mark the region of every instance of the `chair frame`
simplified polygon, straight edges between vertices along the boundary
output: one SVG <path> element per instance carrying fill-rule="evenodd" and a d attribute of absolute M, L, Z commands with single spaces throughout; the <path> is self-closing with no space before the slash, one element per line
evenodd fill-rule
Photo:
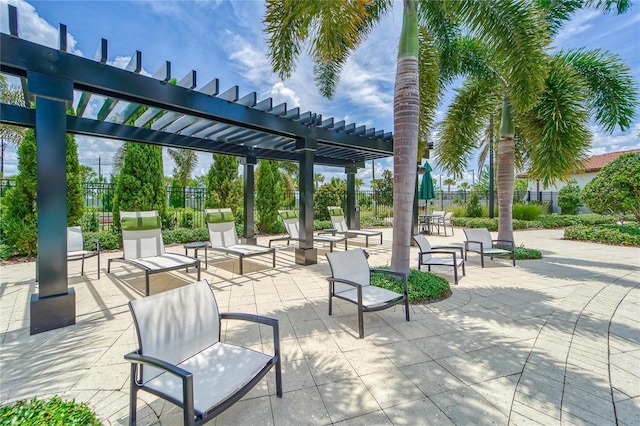
<path fill-rule="evenodd" d="M 338 206 L 328 206 L 329 214 L 334 228 L 321 231 L 319 233 L 341 234 L 348 238 L 360 236 L 364 236 L 366 240 L 365 246 L 369 248 L 369 238 L 372 237 L 379 236 L 381 245 L 383 242 L 383 231 L 363 230 L 353 230 L 348 228 L 344 216 L 344 214 L 340 215 L 341 220 L 339 221 L 333 219 L 340 216 L 332 216 L 331 212 L 336 209 L 340 209 L 342 212 L 342 208 Z"/>
<path fill-rule="evenodd" d="M 370 285 L 363 286 L 362 284 L 346 279 L 334 277 L 333 265 L 330 256 L 341 255 L 352 251 L 338 253 L 326 254 L 328 260 L 332 271 L 332 276 L 327 278 L 329 285 L 329 297 L 328 314 L 332 315 L 333 298 L 335 297 L 357 305 L 359 336 L 360 339 L 364 338 L 364 321 L 363 312 L 373 312 L 387 309 L 400 303 L 404 303 L 406 321 L 410 321 L 407 274 L 402 272 L 384 269 L 369 268 L 369 274 L 374 273 L 381 273 L 391 275 L 400 279 L 403 283 L 403 294 L 396 293 L 397 297 L 379 305 L 367 306 L 363 305 L 363 287 L 369 287 Z M 357 290 L 357 302 L 341 296 L 335 292 L 335 283 L 346 284 L 353 287 Z M 368 257 L 365 251 L 361 249 L 354 249 L 363 251 L 366 257 Z"/>
<path fill-rule="evenodd" d="M 145 296 L 150 296 L 150 275 L 185 268 L 187 269 L 192 266 L 197 268 L 197 279 L 200 280 L 201 274 L 201 265 L 199 259 L 184 255 L 172 253 L 168 254 L 164 251 L 164 244 L 162 244 L 158 255 L 150 257 L 126 258 L 126 253 L 123 253 L 123 257 L 111 258 L 108 261 L 108 266 L 107 273 L 110 273 L 110 268 L 113 261 L 125 263 L 138 268 L 144 270 L 145 274 Z M 164 267 L 152 268 L 143 263 L 147 259 L 151 259 L 154 257 L 171 257 L 172 260 L 183 260 L 181 264 L 169 267 Z M 146 214 L 150 215 L 154 212 L 157 216 L 157 211 L 150 211 L 148 212 L 120 212 L 121 217 L 132 217 L 137 214 Z M 161 228 L 160 230 L 160 238 L 162 238 Z M 123 250 L 124 248 L 124 234 L 123 236 Z"/>
<path fill-rule="evenodd" d="M 431 266 L 446 266 L 453 267 L 454 279 L 455 284 L 458 285 L 458 267 L 461 266 L 463 276 L 466 275 L 465 269 L 464 248 L 463 246 L 440 246 L 431 246 L 427 239 L 422 235 L 418 234 L 413 236 L 414 241 L 416 242 L 419 248 L 418 259 L 418 269 L 421 270 L 421 265 L 426 265 L 429 271 L 431 271 Z M 451 258 L 447 257 L 432 257 L 426 260 L 426 255 L 432 255 L 430 254 L 441 255 L 451 255 Z M 430 249 L 425 250 L 420 242 L 422 238 L 430 248 Z M 457 251 L 460 251 L 460 257 L 457 256 Z"/>
<path fill-rule="evenodd" d="M 279 332 L 279 322 L 276 318 L 244 313 L 226 313 L 218 312 L 218 343 L 221 342 L 222 327 L 221 320 L 241 320 L 272 327 L 274 352 L 269 361 L 244 385 L 203 412 L 195 410 L 194 403 L 194 374 L 171 362 L 143 354 L 143 342 L 139 320 L 136 316 L 134 306 L 136 301 L 129 301 L 129 306 L 134 319 L 139 348 L 125 355 L 124 358 L 131 363 L 129 425 L 135 425 L 137 421 L 137 392 L 143 390 L 166 400 L 182 408 L 184 425 L 193 426 L 203 424 L 211 420 L 233 405 L 251 390 L 271 369 L 275 367 L 276 389 L 276 395 L 282 399 L 282 375 Z M 145 365 L 162 370 L 163 374 L 169 374 L 179 377 L 182 383 L 182 399 L 177 399 L 167 393 L 146 386 L 142 381 L 142 370 Z M 168 303 L 172 306 L 180 305 L 180 294 L 190 295 L 188 285 L 167 292 L 173 292 Z M 181 309 L 164 309 L 165 314 L 161 320 L 164 324 L 178 321 L 176 316 L 185 314 Z M 203 280 L 189 285 L 206 285 L 211 290 L 207 281 Z M 160 298 L 159 303 L 159 309 L 163 309 L 164 304 Z M 211 297 L 216 307 L 215 296 L 212 291 Z M 153 298 L 160 295 L 149 296 Z M 198 353 L 190 355 L 195 357 Z"/>
<path fill-rule="evenodd" d="M 491 235 L 487 228 L 463 228 L 466 237 L 465 246 L 465 259 L 467 259 L 467 255 L 469 251 L 479 253 L 481 256 L 481 267 L 484 268 L 484 257 L 489 256 L 493 260 L 494 256 L 508 254 L 512 261 L 513 266 L 516 267 L 515 250 L 515 244 L 513 240 L 497 239 L 491 239 Z M 487 241 L 491 240 L 491 247 L 486 248 L 483 241 L 473 240 L 469 240 L 468 229 L 477 230 L 484 230 L 488 237 Z M 494 248 L 494 245 L 498 245 L 502 244 L 509 249 Z M 470 248 L 469 243 L 479 244 L 479 248 Z"/>
<path fill-rule="evenodd" d="M 255 244 L 238 244 L 236 228 L 235 227 L 235 222 L 220 222 L 223 223 L 233 223 L 233 231 L 235 238 L 235 243 L 232 245 L 227 247 L 223 246 L 214 246 L 211 237 L 211 230 L 209 227 L 209 223 L 207 223 L 210 239 L 208 248 L 211 250 L 239 257 L 239 271 L 240 275 L 243 275 L 243 260 L 246 258 L 271 254 L 272 256 L 272 267 L 276 268 L 276 252 L 275 248 L 268 246 L 263 246 Z M 205 221 L 207 213 L 230 213 L 232 212 L 230 208 L 220 208 L 218 209 L 205 209 Z M 242 246 L 248 246 L 262 249 L 261 251 L 252 253 L 245 253 L 241 250 Z"/>
<path fill-rule="evenodd" d="M 284 215 L 288 210 L 279 210 L 278 212 L 285 228 L 287 234 L 280 237 L 270 239 L 268 245 L 270 248 L 272 242 L 281 241 L 286 241 L 288 246 L 290 245 L 290 241 L 300 241 L 299 236 L 293 235 L 290 225 L 297 225 L 297 222 L 289 224 L 286 222 L 295 220 L 298 221 L 298 217 L 285 218 Z M 320 242 L 329 243 L 330 247 L 330 252 L 333 252 L 333 246 L 339 242 L 344 241 L 345 246 L 344 249 L 348 250 L 348 240 L 346 236 L 324 235 L 313 235 L 313 241 Z M 296 228 L 296 233 L 298 233 Z"/>

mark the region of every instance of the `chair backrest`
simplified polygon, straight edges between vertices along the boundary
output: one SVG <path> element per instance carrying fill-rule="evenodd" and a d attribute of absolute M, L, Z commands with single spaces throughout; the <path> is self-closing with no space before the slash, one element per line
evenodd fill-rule
<path fill-rule="evenodd" d="M 332 223 L 333 228 L 340 232 L 347 232 L 349 229 L 346 222 L 342 208 L 338 206 L 328 206 L 329 213 Z"/>
<path fill-rule="evenodd" d="M 299 235 L 299 215 L 298 211 L 294 210 L 279 210 L 278 212 L 283 222 L 284 226 L 289 238 L 296 240 L 300 238 Z"/>
<path fill-rule="evenodd" d="M 161 229 L 161 220 L 157 211 L 128 212 L 120 211 L 120 220 L 122 232 L 124 259 L 135 259 L 163 255 L 165 252 Z"/>
<path fill-rule="evenodd" d="M 453 212 L 446 212 L 444 216 L 444 222 L 448 224 L 452 223 L 451 222 L 452 216 L 453 216 Z"/>
<path fill-rule="evenodd" d="M 331 269 L 333 278 L 344 279 L 358 283 L 362 286 L 366 286 L 370 285 L 370 270 L 366 256 L 362 249 L 354 249 L 346 251 L 326 253 L 326 256 L 329 262 Z M 338 293 L 347 290 L 353 289 L 353 287 L 345 284 L 336 283 L 335 291 Z"/>
<path fill-rule="evenodd" d="M 129 305 L 135 323 L 139 346 L 141 354 L 158 358 L 175 365 L 183 361 L 219 341 L 220 335 L 220 319 L 216 301 L 207 281 L 203 280 L 185 286 L 131 301 Z M 148 381 L 159 374 L 160 370 L 145 366 L 143 370 L 143 381 Z"/>
<path fill-rule="evenodd" d="M 84 240 L 81 228 L 82 227 L 77 226 L 73 227 L 67 227 L 67 252 L 82 251 L 84 250 Z"/>
<path fill-rule="evenodd" d="M 445 215 L 445 211 L 433 211 L 432 214 L 434 216 L 443 216 Z"/>
<path fill-rule="evenodd" d="M 492 239 L 490 234 L 487 228 L 463 228 L 467 241 L 475 241 L 482 242 L 483 246 L 483 249 L 488 249 L 492 248 Z M 468 250 L 480 250 L 480 244 L 476 243 L 468 243 Z"/>
<path fill-rule="evenodd" d="M 215 248 L 223 248 L 239 244 L 239 242 L 235 226 L 235 219 L 230 208 L 220 208 L 216 209 L 205 209 L 205 220 L 208 228 L 211 246 Z"/>
<path fill-rule="evenodd" d="M 417 235 L 413 235 L 413 239 L 418 245 L 420 252 L 425 253 L 421 256 L 423 261 L 430 259 L 432 257 L 431 253 L 427 253 L 425 252 L 431 251 L 431 247 L 430 244 L 424 235 L 418 234 Z"/>

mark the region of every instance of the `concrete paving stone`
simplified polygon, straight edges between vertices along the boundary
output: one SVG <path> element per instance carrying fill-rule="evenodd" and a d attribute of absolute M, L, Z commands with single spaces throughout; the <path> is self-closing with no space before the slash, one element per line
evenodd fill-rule
<path fill-rule="evenodd" d="M 341 350 L 331 335 L 327 333 L 328 334 L 322 334 L 311 336 L 300 337 L 297 341 L 305 358 L 311 358 L 321 356 L 330 356 L 341 353 Z"/>
<path fill-rule="evenodd" d="M 332 423 L 379 411 L 381 408 L 378 404 L 365 385 L 359 378 L 355 378 L 338 382 L 329 383 L 318 387 L 321 397 L 328 412 Z"/>
<path fill-rule="evenodd" d="M 580 418 L 586 422 L 591 423 L 597 425 L 615 425 L 615 417 L 605 417 L 606 413 L 602 415 L 597 414 L 587 410 L 583 407 L 575 404 L 573 402 L 563 401 L 562 410 L 562 414 L 563 418 L 568 414 L 574 417 Z"/>
<path fill-rule="evenodd" d="M 368 426 L 372 425 L 381 426 L 391 426 L 393 425 L 383 410 L 379 410 L 379 411 L 348 419 L 340 422 L 334 423 L 337 426 Z"/>
<path fill-rule="evenodd" d="M 514 395 L 514 404 L 517 402 L 546 415 L 555 419 L 560 420 L 561 414 L 562 394 L 559 399 L 554 395 L 550 396 L 544 393 L 537 392 L 532 394 L 528 392 L 521 392 L 519 386 Z"/>
<path fill-rule="evenodd" d="M 411 340 L 413 344 L 433 359 L 443 358 L 463 354 L 464 352 L 446 338 L 439 336 L 432 336 L 424 338 Z"/>
<path fill-rule="evenodd" d="M 331 336 L 341 351 L 344 352 L 361 349 L 367 349 L 365 348 L 373 349 L 376 345 L 372 336 L 368 336 L 364 339 L 359 339 L 356 334 L 352 331 L 343 331 L 345 332 L 332 333 Z"/>
<path fill-rule="evenodd" d="M 512 408 L 512 413 L 517 413 L 535 422 L 540 423 L 544 425 L 548 425 L 557 424 L 561 422 L 561 418 L 548 415 L 548 414 L 537 409 L 527 404 L 523 403 L 519 401 L 514 401 Z"/>
<path fill-rule="evenodd" d="M 582 415 L 578 416 L 571 412 L 563 411 L 562 414 L 562 425 L 591 426 L 613 426 L 615 423 L 608 422 L 601 418 L 597 418 L 591 417 L 587 415 Z"/>
<path fill-rule="evenodd" d="M 404 374 L 400 369 L 393 367 L 386 370 L 370 374 L 360 376 L 360 378 L 366 386 L 382 409 L 407 402 L 424 398 L 425 396 Z"/>
<path fill-rule="evenodd" d="M 379 351 L 385 355 L 396 367 L 400 367 L 427 362 L 432 360 L 431 358 L 409 341 L 402 341 L 404 342 L 393 343 L 386 345 L 382 345 L 378 346 Z"/>
<path fill-rule="evenodd" d="M 350 363 L 353 368 L 359 376 L 378 372 L 393 368 L 395 367 L 391 360 L 387 357 L 383 351 L 376 347 L 371 349 L 359 349 L 351 351 L 343 352 L 343 354 Z"/>
<path fill-rule="evenodd" d="M 238 402 L 222 413 L 216 419 L 216 425 L 264 425 L 266 426 L 274 424 L 271 407 L 270 396 L 264 396 L 264 397 L 238 401 Z"/>
<path fill-rule="evenodd" d="M 610 365 L 610 371 L 611 383 L 614 388 L 632 398 L 640 397 L 640 378 L 637 374 L 632 374 L 616 365 Z"/>
<path fill-rule="evenodd" d="M 408 322 L 405 321 L 392 324 L 392 326 L 404 339 L 409 340 L 431 336 L 436 334 L 420 323 L 416 322 Z"/>
<path fill-rule="evenodd" d="M 522 373 L 527 354 L 511 348 L 507 350 L 497 346 L 485 348 L 468 352 L 468 355 L 474 358 L 489 370 L 490 370 L 498 375 L 507 376 Z"/>
<path fill-rule="evenodd" d="M 302 359 L 284 362 L 281 363 L 282 373 L 282 382 L 283 392 L 289 392 L 306 388 L 315 387 L 315 383 L 307 362 L 306 360 Z M 268 388 L 270 394 L 275 394 L 276 390 L 275 377 L 275 373 L 273 374 L 268 374 L 267 377 Z"/>
<path fill-rule="evenodd" d="M 425 363 L 402 367 L 401 370 L 424 394 L 428 396 L 465 386 L 461 381 L 433 360 Z"/>
<path fill-rule="evenodd" d="M 317 388 L 308 388 L 286 393 L 281 399 L 275 396 L 270 397 L 273 416 L 274 424 L 279 425 L 296 426 L 304 424 L 307 425 L 328 425 L 331 421 L 329 415 Z"/>
<path fill-rule="evenodd" d="M 620 425 L 631 426 L 640 424 L 640 398 L 631 398 L 633 399 L 628 399 L 616 401 L 615 405 L 617 420 Z"/>
<path fill-rule="evenodd" d="M 562 403 L 564 408 L 569 405 L 570 406 L 574 405 L 606 419 L 615 418 L 615 414 L 612 395 L 610 394 L 603 398 L 581 390 L 581 389 L 571 386 L 565 386 Z"/>
<path fill-rule="evenodd" d="M 449 391 L 430 396 L 430 398 L 455 424 L 462 425 L 466 424 L 483 425 L 503 425 L 508 423 L 508 417 L 489 402 L 470 388 L 465 387 L 458 389 Z M 479 411 L 482 415 L 478 416 Z"/>
<path fill-rule="evenodd" d="M 384 409 L 385 413 L 394 425 L 402 425 L 413 426 L 417 425 L 426 426 L 451 426 L 455 425 L 429 398 L 422 399 L 409 402 Z"/>
<path fill-rule="evenodd" d="M 507 415 L 510 413 L 516 386 L 517 385 L 518 375 L 513 375 L 515 376 L 502 377 L 478 383 L 471 386 L 472 389 L 483 397 L 503 413 Z"/>
<path fill-rule="evenodd" d="M 130 376 L 130 365 L 127 361 L 120 364 L 112 365 L 101 367 L 94 366 L 92 369 L 77 370 L 82 373 L 80 378 L 76 380 L 71 388 L 73 390 L 97 389 L 106 390 L 119 390 L 128 385 Z"/>
<path fill-rule="evenodd" d="M 470 385 L 503 376 L 494 372 L 487 368 L 485 364 L 479 362 L 468 354 L 461 354 L 459 355 L 453 356 L 436 360 L 437 363 L 448 371 L 461 381 L 468 385 Z"/>
<path fill-rule="evenodd" d="M 407 341 L 405 337 L 396 330 L 396 329 L 389 325 L 384 325 L 386 326 L 375 327 L 368 329 L 365 328 L 365 338 L 373 344 L 373 345 L 378 346 L 387 345 L 392 343 L 405 342 Z M 355 337 L 358 335 L 352 332 Z M 354 327 L 354 332 L 356 329 Z"/>
<path fill-rule="evenodd" d="M 519 426 L 546 426 L 561 425 L 560 421 L 554 423 L 552 422 L 544 424 L 533 420 L 521 414 L 514 411 L 510 415 L 509 421 L 508 425 Z"/>
<path fill-rule="evenodd" d="M 312 336 L 322 334 L 328 334 L 328 331 L 324 324 L 320 319 L 313 320 L 294 322 L 292 324 L 294 331 L 297 337 L 301 337 Z"/>
<path fill-rule="evenodd" d="M 357 374 L 345 356 L 341 354 L 333 354 L 325 356 L 318 356 L 307 359 L 307 363 L 317 386 L 343 380 L 357 378 Z"/>

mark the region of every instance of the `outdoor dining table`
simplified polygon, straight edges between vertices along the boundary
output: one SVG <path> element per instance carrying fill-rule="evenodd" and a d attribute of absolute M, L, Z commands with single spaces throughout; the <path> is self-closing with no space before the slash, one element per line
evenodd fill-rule
<path fill-rule="evenodd" d="M 431 234 L 431 223 L 433 218 L 440 218 L 445 217 L 441 214 L 418 214 L 418 221 L 420 233 L 427 234 Z"/>

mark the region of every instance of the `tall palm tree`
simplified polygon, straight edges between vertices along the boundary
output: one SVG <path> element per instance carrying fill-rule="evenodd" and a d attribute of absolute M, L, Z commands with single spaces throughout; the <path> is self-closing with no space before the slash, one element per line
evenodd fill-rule
<path fill-rule="evenodd" d="M 323 183 L 325 179 L 324 175 L 321 173 L 314 173 L 313 177 L 313 181 L 314 179 L 316 189 L 318 189 L 321 183 Z"/>
<path fill-rule="evenodd" d="M 435 79 L 448 65 L 448 53 L 437 54 L 451 44 L 451 38 L 460 31 L 459 25 L 490 43 L 501 58 L 511 64 L 520 90 L 512 100 L 519 105 L 529 105 L 535 100 L 535 96 L 543 81 L 539 77 L 545 40 L 544 28 L 528 2 L 513 0 L 482 1 L 476 0 L 461 0 L 450 2 L 419 0 L 403 0 L 403 22 L 399 43 L 394 91 L 394 220 L 391 268 L 409 273 L 409 258 L 417 168 L 417 163 L 422 154 L 417 147 L 419 137 L 424 141 L 426 132 L 419 133 L 419 123 L 424 123 L 423 129 L 431 125 L 442 82 L 430 80 L 430 88 L 420 98 L 419 83 L 427 80 L 420 78 L 419 70 Z M 282 79 L 290 77 L 304 42 L 309 42 L 308 51 L 315 65 L 314 71 L 321 93 L 329 99 L 333 96 L 341 71 L 351 52 L 359 46 L 376 23 L 389 12 L 393 4 L 391 0 L 316 1 L 311 0 L 267 0 L 265 20 L 272 66 Z M 522 58 L 528 58 L 527 66 L 518 65 Z"/>
<path fill-rule="evenodd" d="M 458 71 L 467 77 L 458 91 L 442 123 L 440 141 L 437 145 L 438 166 L 457 175 L 463 175 L 469 157 L 476 147 L 476 140 L 482 129 L 487 127 L 487 119 L 501 109 L 500 136 L 497 146 L 497 180 L 499 215 L 498 239 L 513 240 L 512 210 L 516 168 L 526 167 L 531 178 L 550 182 L 566 179 L 570 172 L 580 167 L 590 144 L 589 118 L 595 115 L 596 122 L 610 132 L 618 125 L 624 130 L 631 124 L 638 97 L 628 67 L 615 55 L 597 50 L 576 49 L 551 53 L 543 61 L 548 64 L 544 88 L 532 108 L 523 109 L 511 99 L 517 89 L 509 75 L 510 67 L 497 58 L 493 49 L 477 39 L 466 37 L 459 40 L 457 48 Z M 616 2 L 602 1 L 549 2 L 538 0 L 539 10 L 545 18 L 551 35 L 556 34 L 560 26 L 577 8 L 590 6 L 607 11 L 616 6 L 619 13 L 627 10 L 629 2 L 625 0 Z M 488 128 L 487 132 L 495 133 L 498 129 Z"/>
<path fill-rule="evenodd" d="M 168 153 L 173 159 L 175 163 L 174 176 L 180 183 L 184 187 L 188 186 L 191 175 L 197 164 L 198 159 L 195 151 L 189 149 L 179 148 L 169 148 Z"/>

